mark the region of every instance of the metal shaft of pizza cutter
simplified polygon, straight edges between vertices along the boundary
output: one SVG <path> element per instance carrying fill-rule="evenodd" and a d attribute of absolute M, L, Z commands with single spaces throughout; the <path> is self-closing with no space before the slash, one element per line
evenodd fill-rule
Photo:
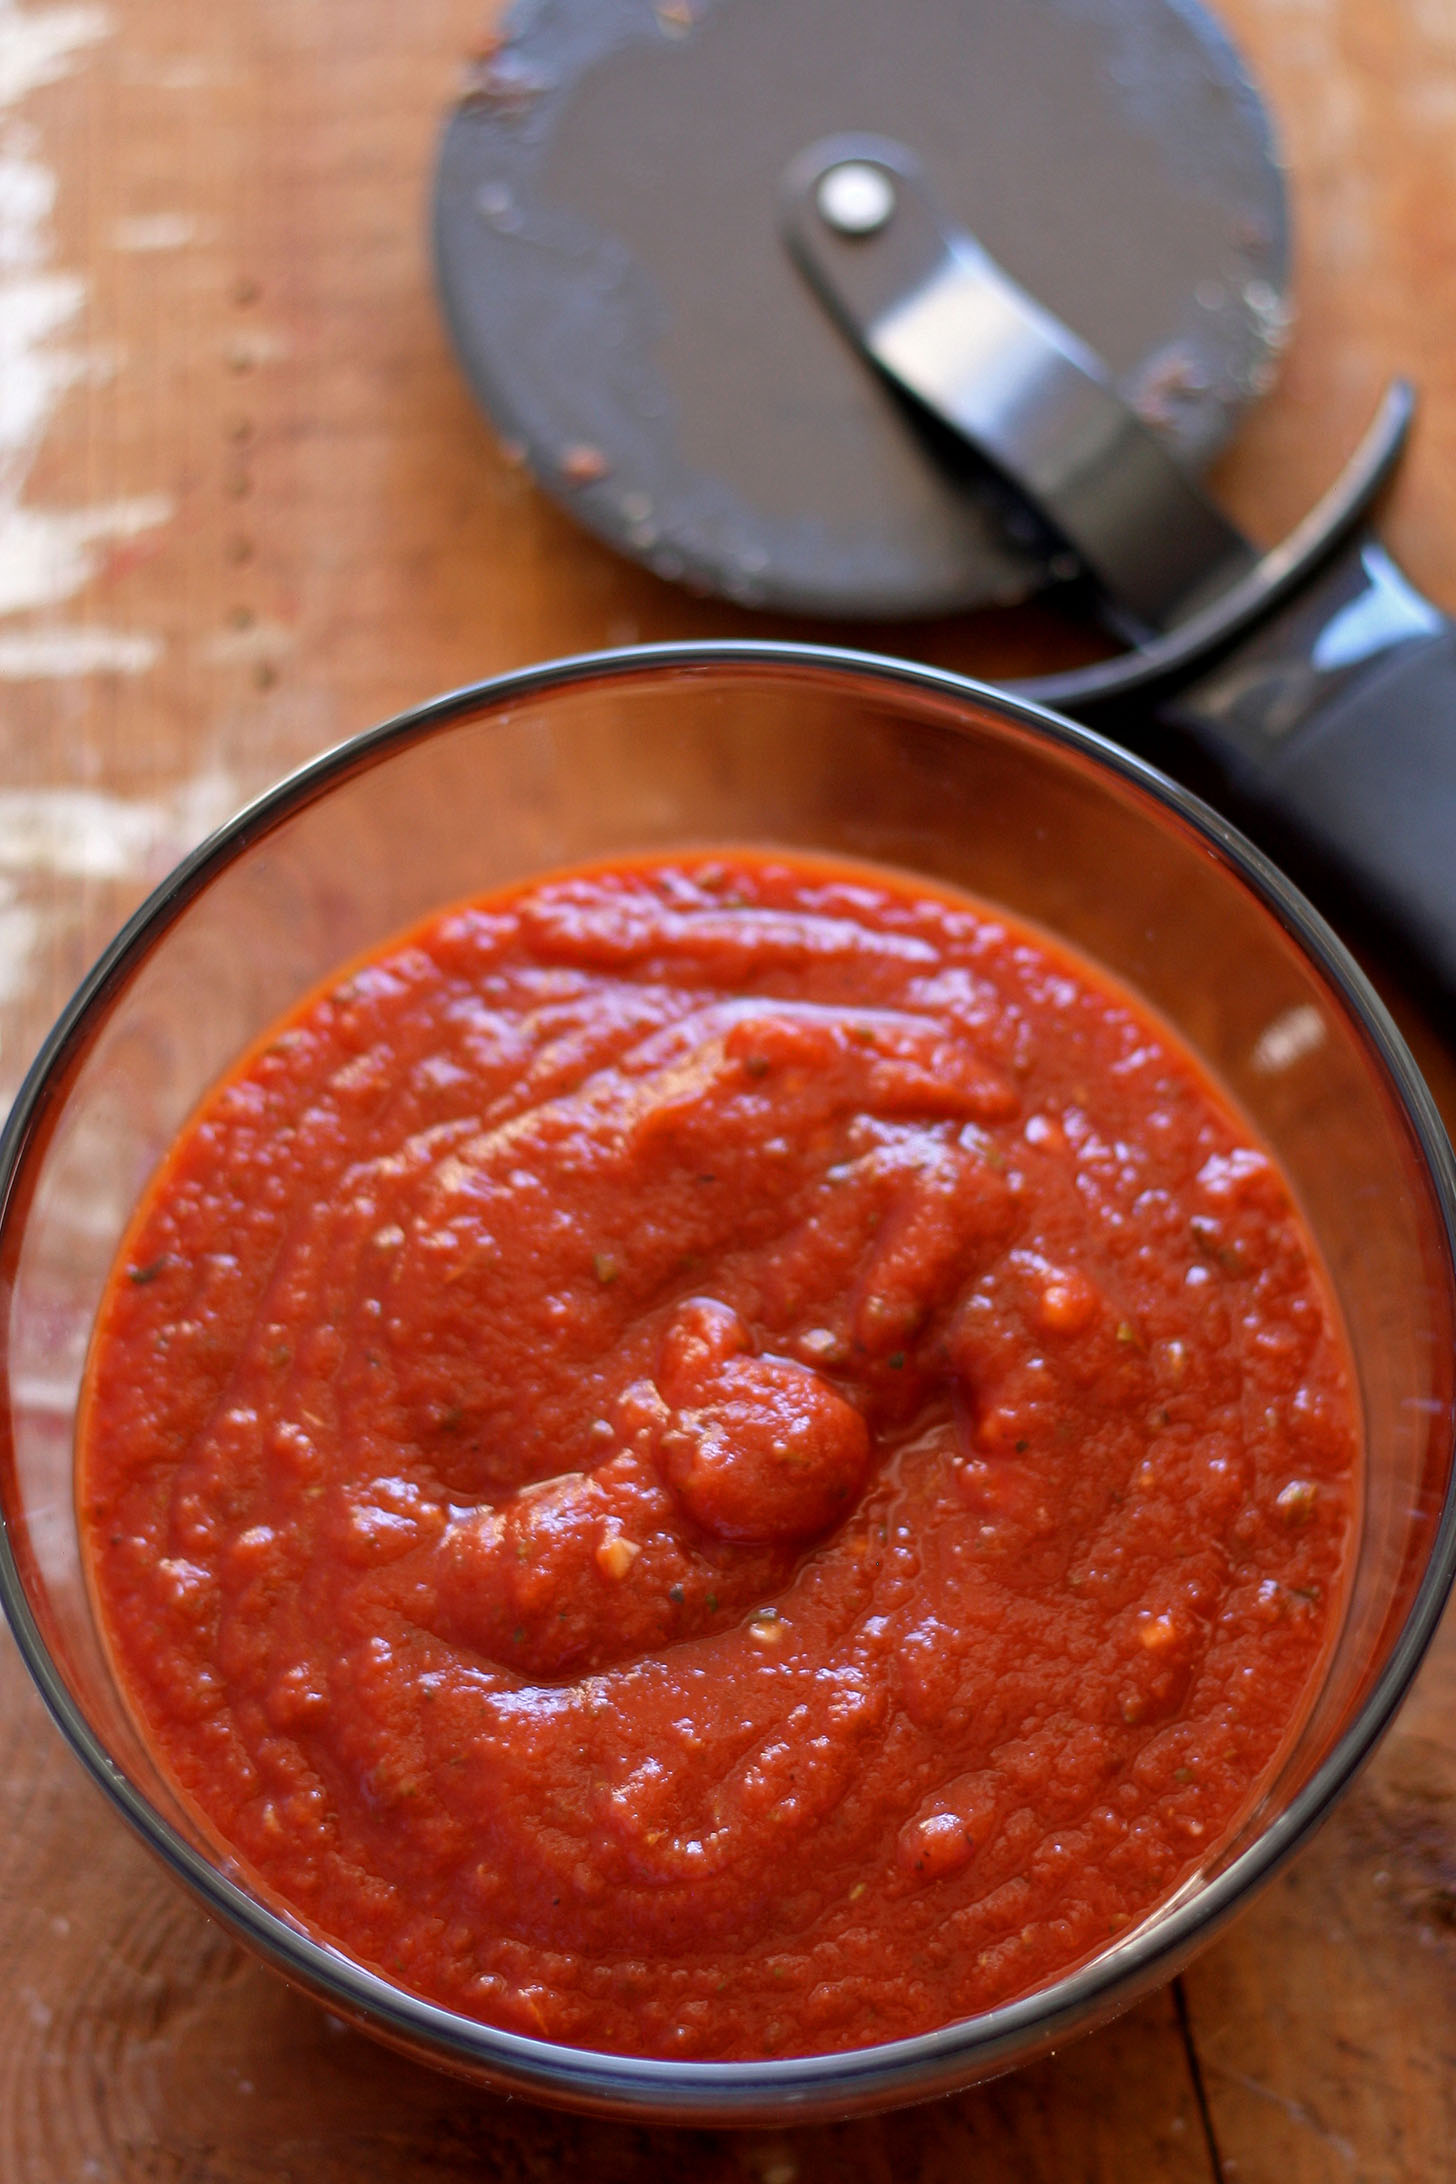
<path fill-rule="evenodd" d="M 792 164 L 784 181 L 785 237 L 802 270 L 851 338 L 894 384 L 967 442 L 1019 492 L 1094 580 L 1116 625 L 1133 636 L 1170 629 L 1228 590 L 1255 566 L 1258 552 L 1221 513 L 1123 398 L 1096 352 L 1017 284 L 976 240 L 944 219 L 918 160 L 906 147 L 878 137 L 845 136 L 814 145 Z"/>
<path fill-rule="evenodd" d="M 940 213 L 914 154 L 881 138 L 838 137 L 810 147 L 783 179 L 784 239 L 821 300 L 883 376 L 1002 474 L 1077 558 L 1135 648 L 1120 659 L 1021 687 L 1164 761 L 1194 752 L 1194 781 L 1211 761 L 1218 795 L 1314 885 L 1337 913 L 1352 889 L 1418 979 L 1456 1001 L 1456 625 L 1408 582 L 1363 520 L 1397 460 L 1411 415 L 1408 389 L 1396 388 L 1338 485 L 1287 542 L 1262 555 L 1231 526 L 1125 402 L 1097 356 Z"/>

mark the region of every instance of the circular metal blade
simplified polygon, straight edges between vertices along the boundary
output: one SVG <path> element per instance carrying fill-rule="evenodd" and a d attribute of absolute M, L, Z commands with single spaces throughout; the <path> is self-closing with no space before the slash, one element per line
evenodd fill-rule
<path fill-rule="evenodd" d="M 971 455 L 928 434 L 831 323 L 782 247 L 777 188 L 787 162 L 817 139 L 852 130 L 897 138 L 919 154 L 945 207 L 1022 285 L 1099 352 L 1136 408 L 1196 470 L 1221 446 L 1242 408 L 1267 386 L 1287 325 L 1287 228 L 1282 178 L 1260 103 L 1224 34 L 1191 0 L 635 0 L 525 0 L 445 128 L 435 190 L 435 237 L 440 293 L 465 370 L 501 435 L 520 446 L 543 485 L 592 530 L 665 576 L 760 606 L 860 617 L 921 616 L 1023 596 L 1047 578 L 1052 547 Z"/>

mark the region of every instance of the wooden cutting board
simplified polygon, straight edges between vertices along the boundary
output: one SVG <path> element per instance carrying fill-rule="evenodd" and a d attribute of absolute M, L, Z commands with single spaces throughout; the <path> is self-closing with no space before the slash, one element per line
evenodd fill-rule
<path fill-rule="evenodd" d="M 481 0 L 128 0 L 0 0 L 0 1086 L 7 1098 L 68 990 L 118 922 L 183 849 L 251 792 L 320 748 L 437 689 L 557 652 L 643 639 L 788 630 L 672 591 L 575 533 L 490 441 L 446 357 L 422 251 L 425 174 L 438 117 L 492 24 Z M 1055 2059 L 956 2101 L 851 2127 L 739 2135 L 624 2130 L 507 2104 L 395 2059 L 292 1995 L 182 1899 L 102 1806 L 49 1727 L 6 1636 L 0 1644 L 0 2184 L 371 2184 L 407 2179 L 699 2180 L 1161 2184 L 1443 2181 L 1456 2159 L 1456 1624 L 1451 1618 L 1378 1760 L 1309 1852 L 1177 1986 Z M 1456 610 L 1456 0 L 1223 0 L 1285 133 L 1298 227 L 1300 320 L 1286 373 L 1214 483 L 1256 538 L 1280 537 L 1331 477 L 1393 372 L 1421 385 L 1424 418 L 1387 522 L 1393 546 L 1429 595 Z M 1058 625 L 1031 612 L 864 638 L 982 673 L 1017 673 L 1070 657 Z M 1456 1064 L 1385 977 L 1453 1122 Z"/>

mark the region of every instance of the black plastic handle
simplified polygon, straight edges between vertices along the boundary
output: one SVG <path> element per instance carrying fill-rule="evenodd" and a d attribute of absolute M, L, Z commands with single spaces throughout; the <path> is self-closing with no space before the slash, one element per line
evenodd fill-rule
<path fill-rule="evenodd" d="M 1157 732 L 1176 728 L 1215 769 L 1224 800 L 1277 855 L 1316 879 L 1314 890 L 1337 925 L 1348 922 L 1344 912 L 1371 914 L 1401 966 L 1456 1008 L 1456 624 L 1414 590 L 1378 542 L 1367 534 L 1356 536 L 1313 586 L 1198 682 L 1153 701 L 1136 741 L 1167 760 Z"/>
<path fill-rule="evenodd" d="M 1293 820 L 1329 862 L 1347 871 L 1388 925 L 1408 933 L 1417 950 L 1456 997 L 1456 627 L 1449 625 L 1438 637 L 1402 650 L 1384 669 L 1316 715 L 1274 758 L 1260 785 L 1281 814 Z"/>

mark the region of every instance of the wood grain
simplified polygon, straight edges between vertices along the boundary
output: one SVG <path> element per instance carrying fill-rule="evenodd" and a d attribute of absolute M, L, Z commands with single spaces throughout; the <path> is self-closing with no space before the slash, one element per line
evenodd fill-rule
<path fill-rule="evenodd" d="M 46 544 L 46 595 L 0 613 L 0 1082 L 11 1092 L 57 1006 L 124 912 L 206 826 L 290 765 L 430 691 L 556 652 L 672 635 L 786 633 L 787 626 L 673 592 L 577 534 L 504 458 L 470 407 L 444 348 L 421 250 L 424 182 L 438 119 L 491 12 L 474 0 L 136 0 L 116 11 L 0 2 L 0 83 L 21 89 L 0 120 L 0 161 L 55 177 L 1 232 L 5 278 L 55 283 L 32 425 L 0 440 L 0 534 Z M 255 1968 L 175 1891 L 101 1806 L 46 1725 L 7 1638 L 0 1641 L 0 2183 L 569 2178 L 1005 2180 L 1441 2180 L 1456 2134 L 1456 1626 L 1449 1619 L 1388 1746 L 1310 1851 L 1173 1990 L 1057 2058 L 956 2102 L 844 2129 L 739 2136 L 622 2130 L 496 2102 L 378 2051 Z M 1222 10 L 1278 113 L 1292 172 L 1301 314 L 1286 373 L 1215 481 L 1234 513 L 1261 539 L 1279 537 L 1330 480 L 1394 372 L 1421 383 L 1424 421 L 1387 517 L 1388 538 L 1432 597 L 1456 604 L 1456 11 L 1449 0 L 1225 0 Z M 984 672 L 1018 672 L 1068 656 L 1069 638 L 1044 612 L 862 635 L 870 642 Z M 1401 1004 L 1454 1120 L 1456 1073 L 1437 1031 Z"/>

